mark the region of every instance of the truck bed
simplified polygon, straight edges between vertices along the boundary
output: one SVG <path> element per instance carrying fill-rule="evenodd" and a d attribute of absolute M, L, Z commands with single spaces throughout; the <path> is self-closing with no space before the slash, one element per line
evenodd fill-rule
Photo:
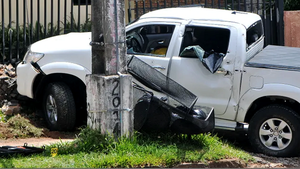
<path fill-rule="evenodd" d="M 300 48 L 292 47 L 279 46 L 269 45 L 256 55 L 247 62 L 245 64 L 246 67 L 254 67 L 261 68 L 274 69 L 285 70 L 296 71 L 300 71 Z"/>

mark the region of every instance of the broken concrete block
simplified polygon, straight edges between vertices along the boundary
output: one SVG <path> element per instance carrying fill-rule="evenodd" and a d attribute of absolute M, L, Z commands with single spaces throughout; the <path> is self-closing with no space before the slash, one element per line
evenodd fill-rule
<path fill-rule="evenodd" d="M 21 106 L 18 104 L 14 104 L 4 103 L 4 104 L 1 109 L 1 110 L 3 113 L 4 114 L 10 116 L 17 114 L 19 114 L 21 111 Z"/>

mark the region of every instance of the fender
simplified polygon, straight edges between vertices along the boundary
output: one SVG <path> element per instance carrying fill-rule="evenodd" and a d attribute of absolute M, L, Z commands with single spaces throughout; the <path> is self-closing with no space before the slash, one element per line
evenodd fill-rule
<path fill-rule="evenodd" d="M 243 122 L 249 109 L 254 101 L 262 97 L 275 96 L 280 96 L 293 99 L 294 100 L 298 102 L 300 102 L 300 88 L 291 85 L 283 84 L 264 84 L 264 87 L 261 89 L 251 89 L 246 92 L 241 98 L 239 103 L 239 107 L 237 115 L 236 121 L 240 121 Z"/>
<path fill-rule="evenodd" d="M 85 78 L 87 74 L 91 74 L 91 72 L 84 67 L 80 65 L 68 62 L 51 62 L 51 63 L 41 66 L 41 69 L 46 75 L 58 73 L 60 74 L 63 73 L 72 75 L 81 79 L 84 84 L 85 84 Z"/>

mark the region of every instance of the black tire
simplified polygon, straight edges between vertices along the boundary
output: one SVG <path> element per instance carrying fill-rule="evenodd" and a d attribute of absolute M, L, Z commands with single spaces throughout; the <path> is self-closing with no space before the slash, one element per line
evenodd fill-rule
<path fill-rule="evenodd" d="M 76 108 L 73 95 L 70 89 L 66 84 L 61 82 L 56 82 L 58 83 L 51 83 L 47 86 L 45 94 L 43 100 L 43 109 L 44 115 L 48 125 L 49 130 L 62 131 L 68 131 L 73 130 L 75 125 L 76 119 Z"/>
<path fill-rule="evenodd" d="M 300 117 L 295 111 L 288 107 L 280 105 L 269 105 L 271 106 L 264 107 L 257 111 L 256 113 L 250 121 L 248 136 L 249 134 L 249 140 L 252 145 L 253 149 L 257 152 L 272 156 L 282 157 L 293 156 L 298 156 L 300 148 L 300 131 L 299 133 L 300 125 Z"/>

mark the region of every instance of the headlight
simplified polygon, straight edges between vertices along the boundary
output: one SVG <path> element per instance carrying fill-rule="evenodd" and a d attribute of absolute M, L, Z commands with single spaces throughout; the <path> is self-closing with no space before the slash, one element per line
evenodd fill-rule
<path fill-rule="evenodd" d="M 23 63 L 33 63 L 31 62 L 35 63 L 41 59 L 44 55 L 43 53 L 32 52 L 30 48 L 29 48 L 26 54 L 25 55 L 24 60 L 23 58 Z"/>

